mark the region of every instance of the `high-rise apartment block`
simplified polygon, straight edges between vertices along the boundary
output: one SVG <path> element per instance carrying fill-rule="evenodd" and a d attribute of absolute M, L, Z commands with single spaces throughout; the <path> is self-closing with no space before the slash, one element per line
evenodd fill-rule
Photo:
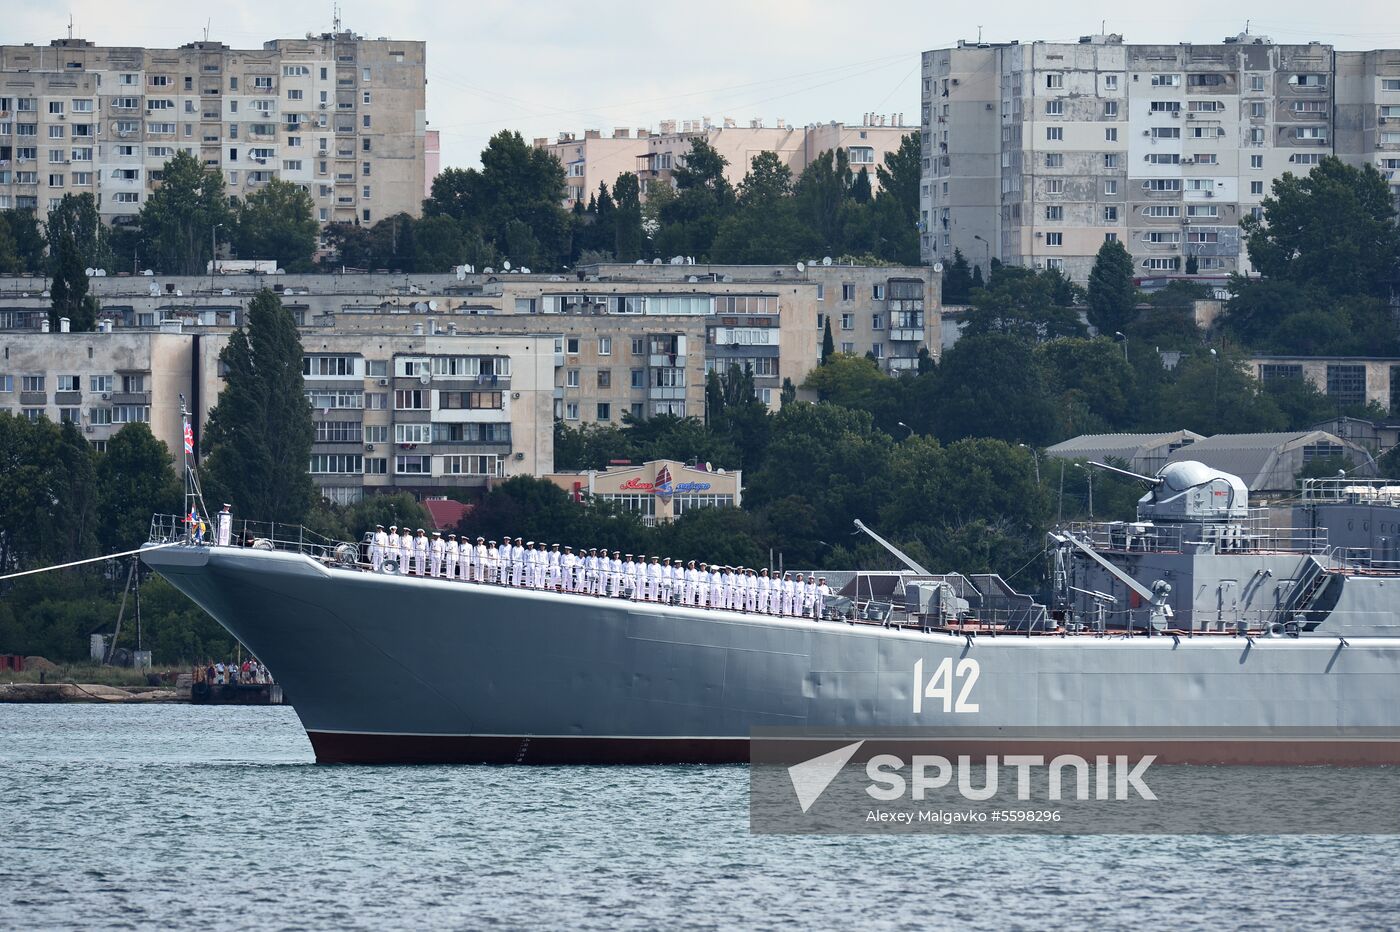
<path fill-rule="evenodd" d="M 761 152 L 774 152 L 795 178 L 818 156 L 839 148 L 846 150 L 853 171 L 867 169 L 873 187 L 878 187 L 875 167 L 883 165 L 885 155 L 898 149 L 903 137 L 915 129 L 903 125 L 902 114 L 865 114 L 859 127 L 835 122 L 796 127 L 779 120 L 776 126 L 765 126 L 757 119 L 742 127 L 730 118 L 715 126 L 709 120 L 661 121 L 660 131 L 615 129 L 609 137 L 596 130 L 586 130 L 581 138 L 572 133 L 562 133 L 552 142 L 545 138 L 534 139 L 534 146 L 552 153 L 566 169 L 566 206 L 587 202 L 604 182 L 611 190 L 620 174 L 631 172 L 638 176 L 643 198 L 654 182 L 671 183 L 673 169 L 682 165 L 695 139 L 702 139 L 726 159 L 725 179 L 736 186 L 749 171 L 753 158 Z"/>
<path fill-rule="evenodd" d="M 1288 172 L 1302 175 L 1329 153 L 1355 164 L 1372 161 L 1400 194 L 1400 51 L 1340 52 L 1324 44 L 1282 45 L 1246 33 L 1218 44 L 1133 45 L 1116 35 L 1086 36 L 1077 43 L 969 44 L 924 52 L 922 66 L 923 178 L 921 188 L 922 254 L 927 261 L 947 260 L 956 249 L 984 269 L 992 258 L 1029 267 L 1058 268 L 1077 281 L 1085 281 L 1105 239 L 1122 240 L 1142 276 L 1184 271 L 1189 263 L 1205 275 L 1249 270 L 1238 221 L 1259 211 L 1273 180 Z"/>
<path fill-rule="evenodd" d="M 82 39 L 59 39 L 47 45 L 0 45 L 0 208 L 32 208 L 44 213 L 66 193 L 95 194 L 104 220 L 119 222 L 132 219 L 161 180 L 162 165 L 180 149 L 223 172 L 229 195 L 246 196 L 275 178 L 300 184 L 311 193 L 320 222 L 371 222 L 400 212 L 419 213 L 425 187 L 425 42 L 364 39 L 348 31 L 266 42 L 260 50 L 232 49 L 218 42 L 200 41 L 172 49 L 101 47 Z"/>

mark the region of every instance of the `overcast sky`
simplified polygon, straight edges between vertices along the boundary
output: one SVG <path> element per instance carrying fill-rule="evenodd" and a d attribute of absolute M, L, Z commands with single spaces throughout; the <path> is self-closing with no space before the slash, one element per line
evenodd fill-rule
<path fill-rule="evenodd" d="M 517 129 L 527 138 L 588 129 L 653 127 L 662 119 L 734 118 L 744 125 L 754 117 L 800 124 L 833 120 L 858 124 L 864 112 L 903 113 L 907 124 L 917 124 L 919 52 L 983 35 L 987 41 L 1071 40 L 1105 26 L 1132 42 L 1217 41 L 1246 28 L 1281 42 L 1323 41 L 1348 49 L 1400 46 L 1400 7 L 1391 0 L 1356 0 L 1325 6 L 1306 0 L 1275 0 L 1263 5 L 1187 0 L 1169 5 L 1077 0 L 1017 0 L 983 6 L 895 0 L 855 3 L 826 0 L 708 0 L 692 3 L 531 0 L 473 0 L 452 3 L 423 0 L 346 0 L 341 6 L 342 23 L 363 36 L 427 40 L 428 124 L 442 132 L 443 166 L 472 166 L 489 136 L 501 128 Z M 208 18 L 211 38 L 239 48 L 259 47 L 264 40 L 330 30 L 333 5 L 267 0 L 230 0 L 217 4 L 172 3 L 168 0 L 74 0 L 66 5 L 46 0 L 8 0 L 3 43 L 44 42 L 66 35 L 71 11 L 76 35 L 103 45 L 175 46 L 202 38 Z"/>

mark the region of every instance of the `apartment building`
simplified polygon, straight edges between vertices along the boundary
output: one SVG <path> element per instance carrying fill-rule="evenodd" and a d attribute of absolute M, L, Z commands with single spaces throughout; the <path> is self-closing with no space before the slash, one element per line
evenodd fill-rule
<path fill-rule="evenodd" d="M 1189 262 L 1202 273 L 1220 275 L 1249 269 L 1238 221 L 1258 212 L 1273 180 L 1287 172 L 1304 173 L 1324 156 L 1335 153 L 1354 163 L 1373 160 L 1395 179 L 1393 160 L 1400 157 L 1400 134 L 1381 121 L 1400 109 L 1400 56 L 1391 52 L 1349 53 L 1321 44 L 1283 45 L 1245 33 L 1215 45 L 1131 45 L 1116 35 L 1086 36 L 1077 43 L 967 44 L 923 53 L 923 177 L 921 187 L 922 252 L 927 261 L 948 260 L 956 249 L 985 269 L 993 256 L 1006 263 L 1060 269 L 1079 282 L 1087 280 L 1096 252 L 1107 238 L 1123 241 L 1143 275 L 1183 272 Z"/>
<path fill-rule="evenodd" d="M 586 130 L 581 138 L 572 133 L 560 133 L 553 143 L 546 138 L 535 138 L 534 147 L 551 152 L 566 169 L 566 207 L 585 202 L 598 191 L 600 182 L 612 188 L 618 176 L 628 171 L 637 174 L 644 198 L 653 182 L 671 183 L 673 170 L 682 164 L 695 139 L 704 139 L 727 161 L 726 180 L 737 186 L 748 171 L 755 156 L 762 152 L 774 152 L 796 178 L 817 156 L 838 148 L 846 149 L 853 170 L 867 169 L 873 186 L 878 187 L 875 168 L 884 163 L 885 154 L 897 150 L 903 137 L 915 129 L 903 125 L 902 114 L 866 114 L 860 127 L 834 122 L 796 127 L 779 120 L 775 127 L 766 127 L 757 119 L 742 127 L 730 118 L 715 126 L 708 119 L 689 121 L 662 121 L 659 133 L 646 129 L 616 129 L 607 138 L 598 130 Z"/>
<path fill-rule="evenodd" d="M 129 222 L 160 183 L 163 164 L 181 149 L 223 173 L 230 196 L 246 196 L 276 177 L 300 184 L 311 193 L 320 222 L 372 222 L 399 212 L 418 213 L 425 188 L 425 42 L 365 39 L 348 31 L 264 42 L 262 50 L 233 49 L 219 42 L 197 41 L 172 49 L 98 46 L 84 39 L 58 39 L 47 45 L 0 45 L 0 208 L 29 207 L 46 213 L 66 192 L 95 194 L 104 220 Z"/>

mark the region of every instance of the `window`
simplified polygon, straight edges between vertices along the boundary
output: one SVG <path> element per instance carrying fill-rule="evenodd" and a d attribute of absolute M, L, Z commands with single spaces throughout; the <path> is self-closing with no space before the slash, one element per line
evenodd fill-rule
<path fill-rule="evenodd" d="M 1104 238 L 1106 242 L 1117 242 L 1119 238 L 1117 232 L 1109 232 L 1105 234 Z"/>
<path fill-rule="evenodd" d="M 1046 127 L 1046 137 L 1047 141 L 1062 141 L 1064 137 L 1063 134 L 1063 127 Z"/>
<path fill-rule="evenodd" d="M 1203 243 L 1207 243 L 1211 244 L 1219 242 L 1219 231 L 1214 229 L 1206 229 L 1198 228 L 1189 230 L 1186 232 L 1186 242 L 1199 244 Z"/>
<path fill-rule="evenodd" d="M 611 346 L 612 338 L 609 336 L 600 336 L 598 354 L 604 356 L 611 355 Z"/>
<path fill-rule="evenodd" d="M 641 369 L 632 369 L 630 372 L 630 387 L 633 389 L 640 389 L 645 388 L 645 370 Z"/>
<path fill-rule="evenodd" d="M 1158 192 L 1179 191 L 1182 189 L 1181 179 L 1149 179 L 1143 182 L 1143 186 L 1145 190 Z"/>
<path fill-rule="evenodd" d="M 1175 231 L 1152 230 L 1144 232 L 1142 236 L 1143 241 L 1147 243 L 1156 245 L 1171 244 L 1177 244 L 1180 240 L 1180 233 Z"/>
<path fill-rule="evenodd" d="M 409 389 L 407 390 L 395 390 L 395 401 L 394 406 L 396 410 L 428 410 L 429 406 L 430 392 L 425 390 Z"/>
<path fill-rule="evenodd" d="M 1181 135 L 1180 127 L 1151 127 L 1151 136 L 1155 139 L 1179 139 Z"/>
<path fill-rule="evenodd" d="M 45 392 L 45 381 L 46 377 L 42 375 L 36 376 L 23 376 L 21 380 L 21 392 Z"/>
<path fill-rule="evenodd" d="M 1045 168 L 1059 168 L 1063 167 L 1063 161 L 1064 157 L 1062 153 L 1047 153 L 1045 157 Z"/>
<path fill-rule="evenodd" d="M 1154 87 L 1178 87 L 1181 83 L 1181 74 L 1153 74 L 1150 81 L 1150 85 Z"/>
<path fill-rule="evenodd" d="M 1114 142 L 1118 141 L 1118 128 L 1105 128 L 1105 141 Z"/>
<path fill-rule="evenodd" d="M 1046 89 L 1062 89 L 1064 85 L 1063 79 L 1063 75 L 1058 73 L 1051 73 L 1046 75 Z"/>
<path fill-rule="evenodd" d="M 1177 205 L 1148 205 L 1143 208 L 1143 215 L 1150 218 L 1173 218 L 1181 216 L 1181 207 Z"/>
<path fill-rule="evenodd" d="M 608 369 L 599 369 L 597 372 L 597 387 L 600 389 L 611 389 L 611 371 Z"/>
<path fill-rule="evenodd" d="M 580 338 L 576 336 L 571 336 L 566 338 L 566 353 L 569 355 L 577 355 L 580 351 Z"/>
<path fill-rule="evenodd" d="M 1250 155 L 1250 169 L 1263 169 L 1263 155 Z"/>
<path fill-rule="evenodd" d="M 842 353 L 849 354 L 854 354 L 854 342 L 842 342 L 840 345 Z"/>
<path fill-rule="evenodd" d="M 45 416 L 45 410 L 42 408 L 23 408 L 21 411 L 22 416 L 32 422 L 36 422 Z"/>
<path fill-rule="evenodd" d="M 579 406 L 577 402 L 567 402 L 565 405 L 565 419 L 570 420 L 579 420 Z"/>
<path fill-rule="evenodd" d="M 426 444 L 432 442 L 432 424 L 394 424 L 395 442 L 402 444 Z"/>
<path fill-rule="evenodd" d="M 499 476 L 503 474 L 501 457 L 494 455 L 453 455 L 442 457 L 442 467 L 441 474 L 446 475 L 466 475 Z"/>
<path fill-rule="evenodd" d="M 359 474 L 363 472 L 363 458 L 361 454 L 339 454 L 313 453 L 310 457 L 309 472 L 313 474 Z"/>
<path fill-rule="evenodd" d="M 611 418 L 611 407 L 610 403 L 604 402 L 598 402 L 596 408 L 596 419 L 599 421 L 609 421 Z"/>
<path fill-rule="evenodd" d="M 1217 73 L 1198 73 L 1188 75 L 1188 86 L 1195 87 L 1215 87 L 1224 85 L 1226 82 L 1225 75 Z"/>
<path fill-rule="evenodd" d="M 1059 116 L 1064 114 L 1064 103 L 1062 99 L 1054 99 L 1046 102 L 1045 111 L 1046 115 Z"/>
<path fill-rule="evenodd" d="M 1109 179 L 1104 181 L 1104 195 L 1116 195 L 1118 191 L 1117 179 Z"/>
<path fill-rule="evenodd" d="M 322 410 L 349 409 L 361 409 L 364 405 L 364 395 L 360 392 L 337 390 L 311 389 L 304 392 L 310 406 L 315 409 Z"/>
<path fill-rule="evenodd" d="M 884 300 L 885 296 L 885 286 L 880 284 L 874 284 L 872 287 L 872 300 Z"/>
<path fill-rule="evenodd" d="M 1109 117 L 1117 117 L 1119 114 L 1119 105 L 1117 101 L 1111 100 L 1104 102 L 1104 116 Z"/>
<path fill-rule="evenodd" d="M 431 457 L 426 455 L 396 455 L 395 460 L 395 473 L 399 475 L 429 475 L 431 471 Z"/>
<path fill-rule="evenodd" d="M 1263 92 L 1265 89 L 1265 78 L 1261 75 L 1252 75 L 1249 79 L 1249 88 L 1251 92 Z"/>
<path fill-rule="evenodd" d="M 149 406 L 139 405 L 116 405 L 111 409 L 112 417 L 112 423 L 149 423 Z"/>
<path fill-rule="evenodd" d="M 883 315 L 876 313 L 872 315 L 872 330 L 883 330 Z"/>
<path fill-rule="evenodd" d="M 864 146 L 853 146 L 848 148 L 848 162 L 852 165 L 874 165 L 876 160 L 874 147 Z"/>
<path fill-rule="evenodd" d="M 1115 223 L 1119 220 L 1118 206 L 1105 206 L 1103 209 L 1103 218 L 1104 222 Z"/>
<path fill-rule="evenodd" d="M 371 425 L 367 424 L 363 426 L 363 440 L 367 443 L 387 443 L 389 436 L 389 425 Z"/>
<path fill-rule="evenodd" d="M 566 387 L 571 388 L 578 388 L 580 384 L 580 370 L 575 368 L 566 370 Z"/>
<path fill-rule="evenodd" d="M 1186 190 L 1198 193 L 1204 192 L 1213 193 L 1216 185 L 1213 178 L 1192 178 L 1187 180 Z"/>
<path fill-rule="evenodd" d="M 1299 74 L 1293 75 L 1290 79 L 1290 83 L 1300 87 L 1323 87 L 1327 86 L 1327 74 L 1313 73 L 1315 74 Z"/>
<path fill-rule="evenodd" d="M 841 316 L 841 329 L 844 331 L 849 331 L 854 329 L 854 323 L 855 315 L 851 313 L 843 313 Z"/>
<path fill-rule="evenodd" d="M 1181 163 L 1181 156 L 1177 153 L 1149 153 L 1146 158 L 1147 164 L 1169 164 L 1173 165 Z"/>
<path fill-rule="evenodd" d="M 372 101 L 372 96 L 370 91 L 364 91 L 362 94 L 362 105 L 370 105 Z"/>
<path fill-rule="evenodd" d="M 1385 91 L 1400 91 L 1400 79 L 1381 79 L 1381 88 Z"/>
<path fill-rule="evenodd" d="M 1366 367 L 1362 365 L 1328 364 L 1327 369 L 1327 395 L 1338 403 L 1346 405 L 1364 405 L 1366 400 Z"/>
<path fill-rule="evenodd" d="M 303 359 L 303 375 L 307 377 L 332 377 L 353 378 L 357 377 L 356 356 L 352 355 L 305 355 Z"/>
<path fill-rule="evenodd" d="M 1173 113 L 1179 113 L 1181 109 L 1181 103 L 1178 101 L 1150 101 L 1150 113 L 1157 113 L 1166 112 Z"/>
<path fill-rule="evenodd" d="M 57 381 L 57 392 L 77 392 L 81 391 L 80 382 L 80 377 L 76 375 L 59 375 Z"/>
<path fill-rule="evenodd" d="M 1186 216 L 1193 218 L 1217 218 L 1219 215 L 1219 209 L 1217 205 L 1203 205 L 1193 204 L 1186 207 Z"/>
<path fill-rule="evenodd" d="M 1120 155 L 1116 153 L 1105 153 L 1103 157 L 1104 169 L 1115 169 L 1119 167 L 1120 161 Z"/>
<path fill-rule="evenodd" d="M 503 409 L 504 392 L 496 391 L 445 391 L 439 393 L 439 408 L 443 410 L 498 410 Z"/>
<path fill-rule="evenodd" d="M 1046 193 L 1050 195 L 1059 195 L 1064 193 L 1064 179 L 1054 178 L 1056 179 L 1047 179 L 1046 184 Z"/>
<path fill-rule="evenodd" d="M 824 284 L 820 283 L 817 283 L 816 288 L 816 299 L 819 301 L 824 301 Z"/>
<path fill-rule="evenodd" d="M 113 389 L 113 381 L 114 377 L 110 375 L 104 375 L 102 376 L 90 376 L 89 381 L 89 392 L 97 394 L 111 393 Z"/>
<path fill-rule="evenodd" d="M 1063 245 L 1063 234 L 1060 232 L 1050 232 L 1046 234 L 1046 242 L 1047 246 L 1055 247 L 1059 247 Z"/>
<path fill-rule="evenodd" d="M 1318 165 L 1323 157 L 1321 153 L 1299 153 L 1290 157 L 1290 161 L 1300 165 Z M 1392 160 L 1382 160 L 1385 161 L 1394 161 Z"/>
<path fill-rule="evenodd" d="M 854 301 L 856 294 L 856 286 L 851 283 L 842 283 L 842 301 L 847 302 Z"/>
<path fill-rule="evenodd" d="M 1047 206 L 1045 209 L 1045 219 L 1048 221 L 1062 221 L 1064 217 L 1064 207 L 1058 206 Z"/>
<path fill-rule="evenodd" d="M 1260 196 L 1264 195 L 1263 185 L 1263 181 L 1250 181 L 1250 191 L 1251 195 Z"/>

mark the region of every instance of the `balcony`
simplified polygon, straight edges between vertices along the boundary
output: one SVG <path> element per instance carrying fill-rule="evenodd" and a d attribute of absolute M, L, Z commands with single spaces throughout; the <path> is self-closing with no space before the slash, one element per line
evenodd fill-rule
<path fill-rule="evenodd" d="M 922 342 L 924 339 L 924 333 L 922 328 L 892 328 L 889 332 L 889 337 L 892 342 Z"/>
<path fill-rule="evenodd" d="M 669 387 L 652 385 L 648 387 L 647 393 L 647 397 L 652 400 L 685 400 L 686 396 L 686 386 L 680 386 Z"/>
<path fill-rule="evenodd" d="M 659 368 L 682 367 L 686 366 L 686 355 L 683 353 L 674 354 L 664 353 L 651 353 L 648 358 L 648 365 L 653 368 Z"/>
<path fill-rule="evenodd" d="M 28 392 L 20 391 L 20 404 L 26 406 L 44 406 L 48 404 L 48 397 L 46 392 Z"/>
<path fill-rule="evenodd" d="M 128 392 L 118 391 L 112 393 L 112 403 L 115 405 L 150 405 L 151 392 Z"/>
<path fill-rule="evenodd" d="M 82 404 L 82 393 L 79 391 L 60 391 L 55 393 L 55 404 L 61 406 L 76 406 Z"/>

